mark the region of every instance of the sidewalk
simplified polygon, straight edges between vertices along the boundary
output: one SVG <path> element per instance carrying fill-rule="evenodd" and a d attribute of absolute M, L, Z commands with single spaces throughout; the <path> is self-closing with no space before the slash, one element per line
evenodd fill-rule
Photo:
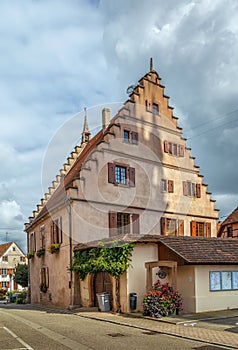
<path fill-rule="evenodd" d="M 186 315 L 168 317 L 164 317 L 160 319 L 155 319 L 147 317 L 143 317 L 142 314 L 131 313 L 131 314 L 118 314 L 102 312 L 98 312 L 95 308 L 89 311 L 86 309 L 78 309 L 73 311 L 73 313 L 81 317 L 90 318 L 103 321 L 141 329 L 152 332 L 157 332 L 193 340 L 197 340 L 214 345 L 224 346 L 233 349 L 238 349 L 238 334 L 237 334 L 222 330 L 218 330 L 199 327 L 199 322 L 203 321 L 207 322 L 211 321 L 232 318 L 238 317 L 238 310 L 230 310 L 214 312 Z"/>

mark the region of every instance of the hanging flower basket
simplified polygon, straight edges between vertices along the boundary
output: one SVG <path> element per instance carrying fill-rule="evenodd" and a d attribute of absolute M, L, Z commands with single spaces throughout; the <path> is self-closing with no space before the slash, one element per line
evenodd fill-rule
<path fill-rule="evenodd" d="M 59 251 L 60 249 L 60 244 L 56 243 L 58 244 L 54 243 L 56 244 L 51 244 L 49 247 L 48 251 L 52 254 L 53 254 Z"/>

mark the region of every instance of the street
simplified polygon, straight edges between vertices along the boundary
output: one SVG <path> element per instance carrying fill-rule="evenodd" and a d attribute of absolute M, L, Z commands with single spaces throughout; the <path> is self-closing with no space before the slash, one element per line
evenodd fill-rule
<path fill-rule="evenodd" d="M 180 350 L 205 349 L 206 344 L 201 342 L 183 339 L 181 338 L 121 325 L 86 318 L 78 316 L 66 311 L 63 313 L 56 310 L 43 310 L 31 308 L 12 304 L 14 305 L 0 305 L 0 350 L 19 349 L 40 350 L 83 349 L 111 349 L 115 350 L 120 349 L 141 349 Z M 207 349 L 214 350 L 220 347 L 208 345 Z M 224 350 L 224 347 L 219 348 Z"/>

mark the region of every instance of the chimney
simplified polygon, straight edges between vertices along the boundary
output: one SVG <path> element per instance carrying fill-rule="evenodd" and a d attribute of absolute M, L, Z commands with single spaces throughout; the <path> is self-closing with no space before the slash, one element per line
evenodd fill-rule
<path fill-rule="evenodd" d="M 102 111 L 102 126 L 103 132 L 104 132 L 106 128 L 107 128 L 110 123 L 110 109 L 108 108 L 104 108 Z"/>

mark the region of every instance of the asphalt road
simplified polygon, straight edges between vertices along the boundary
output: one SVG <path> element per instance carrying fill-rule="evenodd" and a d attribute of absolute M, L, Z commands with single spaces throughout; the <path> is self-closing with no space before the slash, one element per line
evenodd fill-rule
<path fill-rule="evenodd" d="M 203 343 L 158 333 L 154 332 L 145 331 L 131 327 L 107 323 L 107 322 L 84 318 L 68 313 L 63 314 L 55 311 L 30 310 L 32 309 L 16 306 L 0 305 L 0 350 L 21 350 L 25 349 L 32 350 L 56 350 L 71 349 L 75 350 L 98 349 L 112 350 L 123 349 L 138 350 L 142 349 L 177 350 L 216 350 L 220 347 L 212 347 Z"/>

